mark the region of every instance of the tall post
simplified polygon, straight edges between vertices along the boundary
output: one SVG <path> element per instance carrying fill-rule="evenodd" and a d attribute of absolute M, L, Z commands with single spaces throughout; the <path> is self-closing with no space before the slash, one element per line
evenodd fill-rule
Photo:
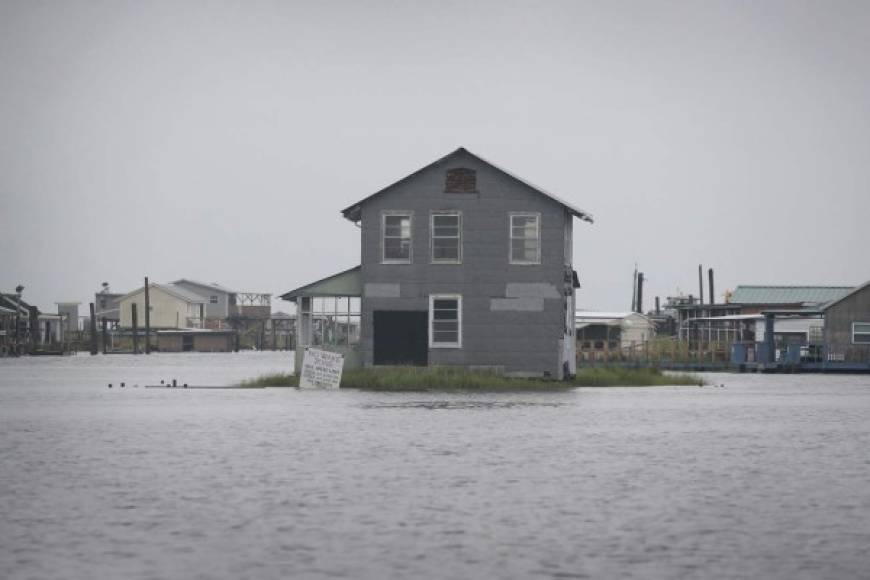
<path fill-rule="evenodd" d="M 708 284 L 709 304 L 715 304 L 714 277 L 714 271 L 711 267 L 708 270 L 708 276 L 709 280 Z"/>
<path fill-rule="evenodd" d="M 39 335 L 38 310 L 37 306 L 29 306 L 29 313 L 30 351 L 33 352 L 36 348 Z"/>
<path fill-rule="evenodd" d="M 699 304 L 702 305 L 704 304 L 704 299 L 703 276 L 703 269 L 702 265 L 699 265 L 698 268 L 699 292 Z"/>
<path fill-rule="evenodd" d="M 102 348 L 102 352 L 104 355 L 107 354 L 108 347 L 107 346 L 108 341 L 107 332 L 107 321 L 105 318 L 101 318 L 101 326 Z"/>
<path fill-rule="evenodd" d="M 139 354 L 138 335 L 138 331 L 137 324 L 138 326 L 137 314 L 137 304 L 132 302 L 131 307 L 132 338 L 133 344 L 133 354 Z"/>
<path fill-rule="evenodd" d="M 631 305 L 631 311 L 634 312 L 636 311 L 637 297 L 637 283 L 638 275 L 637 268 L 634 269 L 633 276 L 632 294 Z"/>
<path fill-rule="evenodd" d="M 98 352 L 97 343 L 97 330 L 95 312 L 95 305 L 92 301 L 89 305 L 90 309 L 90 354 L 95 356 Z"/>
<path fill-rule="evenodd" d="M 660 300 L 659 296 L 655 296 L 655 309 L 656 315 L 660 315 L 661 314 L 660 307 Z"/>
<path fill-rule="evenodd" d="M 150 308 L 149 283 L 147 275 L 144 279 L 144 306 L 145 310 L 144 314 L 145 326 L 145 353 L 146 355 L 150 354 Z"/>
<path fill-rule="evenodd" d="M 16 349 L 19 349 L 20 341 L 20 321 L 21 299 L 21 294 L 17 292 L 16 295 L 16 305 L 15 320 L 14 337 L 15 345 Z"/>
<path fill-rule="evenodd" d="M 277 338 L 276 319 L 271 320 L 272 342 L 272 350 L 274 351 L 278 349 L 277 344 Z"/>
<path fill-rule="evenodd" d="M 763 362 L 768 363 L 775 363 L 775 351 L 774 328 L 774 314 L 769 313 L 765 313 L 765 334 L 764 341 L 766 353 L 765 354 L 766 356 Z"/>
<path fill-rule="evenodd" d="M 643 293 L 644 275 L 641 271 L 637 276 L 637 285 L 636 312 L 642 315 L 643 311 Z"/>

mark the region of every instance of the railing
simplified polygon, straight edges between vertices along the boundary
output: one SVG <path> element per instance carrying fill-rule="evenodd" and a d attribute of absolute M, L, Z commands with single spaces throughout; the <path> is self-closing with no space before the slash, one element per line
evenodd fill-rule
<path fill-rule="evenodd" d="M 202 318 L 198 317 L 188 317 L 186 320 L 186 328 L 200 329 L 204 328 L 204 322 Z"/>

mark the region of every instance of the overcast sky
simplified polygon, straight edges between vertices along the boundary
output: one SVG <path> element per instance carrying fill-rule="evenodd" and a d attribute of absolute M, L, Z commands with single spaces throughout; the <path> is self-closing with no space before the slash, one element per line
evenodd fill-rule
<path fill-rule="evenodd" d="M 280 293 L 359 263 L 359 231 L 338 211 L 461 145 L 594 214 L 595 225 L 575 221 L 575 264 L 583 284 L 577 304 L 590 309 L 629 309 L 634 263 L 647 275 L 646 306 L 654 297 L 697 292 L 697 265 L 716 268 L 718 295 L 738 284 L 857 284 L 870 279 L 870 2 L 447 2 L 96 2 L 0 1 L 0 290 L 25 284 L 24 298 L 51 312 L 55 301 L 87 301 L 105 280 L 118 292 L 134 289 L 146 274 L 158 282 L 184 277 L 222 283 L 237 290 Z M 273 310 L 287 310 L 287 303 L 275 300 Z"/>

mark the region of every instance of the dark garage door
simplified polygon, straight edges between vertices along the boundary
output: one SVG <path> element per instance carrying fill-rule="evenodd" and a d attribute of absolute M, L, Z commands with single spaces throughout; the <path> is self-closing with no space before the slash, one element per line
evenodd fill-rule
<path fill-rule="evenodd" d="M 374 365 L 409 365 L 426 366 L 428 361 L 428 313 L 424 311 L 373 311 L 374 350 Z"/>

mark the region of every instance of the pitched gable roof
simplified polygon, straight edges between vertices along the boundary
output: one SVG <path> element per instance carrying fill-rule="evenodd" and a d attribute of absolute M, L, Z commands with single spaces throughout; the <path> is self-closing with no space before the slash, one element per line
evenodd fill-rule
<path fill-rule="evenodd" d="M 587 212 L 524 180 L 514 175 L 464 148 L 460 147 L 447 155 L 427 165 L 390 185 L 345 208 L 341 212 L 345 218 L 355 222 L 360 219 L 361 205 L 371 199 L 416 176 L 431 167 L 444 163 L 456 155 L 465 154 L 470 156 L 488 166 L 563 206 L 579 219 L 592 223 L 594 218 Z"/>
<path fill-rule="evenodd" d="M 842 296 L 831 301 L 825 304 L 821 308 L 822 310 L 826 310 L 833 306 L 862 291 L 870 287 L 870 281 L 869 281 L 857 286 Z"/>
<path fill-rule="evenodd" d="M 186 302 L 198 304 L 207 302 L 203 297 L 181 287 L 173 284 L 159 284 L 154 282 L 150 282 L 148 287 L 159 289 Z M 123 300 L 138 294 L 144 292 L 144 286 L 125 294 L 118 299 L 119 303 Z"/>
<path fill-rule="evenodd" d="M 215 283 L 205 283 L 190 279 L 181 278 L 170 283 L 173 285 L 178 285 L 182 283 L 185 283 L 206 289 L 213 290 L 226 294 L 237 294 L 236 290 L 232 290 Z"/>

